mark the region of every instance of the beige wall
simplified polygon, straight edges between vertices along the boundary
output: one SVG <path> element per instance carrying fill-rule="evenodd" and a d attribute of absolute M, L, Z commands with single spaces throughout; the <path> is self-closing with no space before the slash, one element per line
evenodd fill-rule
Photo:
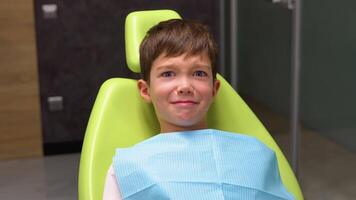
<path fill-rule="evenodd" d="M 40 121 L 39 94 L 38 78 L 36 56 L 33 0 L 1 0 L 0 3 L 0 159 L 36 156 L 42 156 L 42 138 Z"/>

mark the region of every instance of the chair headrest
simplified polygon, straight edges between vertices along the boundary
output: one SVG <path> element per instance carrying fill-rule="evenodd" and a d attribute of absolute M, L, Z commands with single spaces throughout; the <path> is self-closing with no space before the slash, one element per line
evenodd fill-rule
<path fill-rule="evenodd" d="M 151 10 L 147 11 L 136 11 L 131 13 L 126 17 L 125 26 L 125 41 L 126 61 L 128 66 L 130 70 L 137 73 L 141 71 L 140 67 L 139 54 L 139 49 L 140 45 L 148 30 L 153 26 L 159 23 L 159 22 L 171 19 L 181 19 L 180 15 L 176 12 L 172 10 Z"/>

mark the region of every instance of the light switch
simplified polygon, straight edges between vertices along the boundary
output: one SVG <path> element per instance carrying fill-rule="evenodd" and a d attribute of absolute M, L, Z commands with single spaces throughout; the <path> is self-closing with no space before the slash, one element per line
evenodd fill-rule
<path fill-rule="evenodd" d="M 58 17 L 58 8 L 56 4 L 43 4 L 42 7 L 43 18 L 48 19 L 54 19 Z"/>
<path fill-rule="evenodd" d="M 59 111 L 63 110 L 63 97 L 61 96 L 52 96 L 47 98 L 48 106 L 50 111 Z"/>

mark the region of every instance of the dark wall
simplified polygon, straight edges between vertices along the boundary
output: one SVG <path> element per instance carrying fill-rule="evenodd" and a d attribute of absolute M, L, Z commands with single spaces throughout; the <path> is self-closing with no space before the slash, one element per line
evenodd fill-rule
<path fill-rule="evenodd" d="M 241 93 L 253 98 L 274 110 L 276 112 L 288 116 L 290 97 L 290 87 L 291 69 L 290 65 L 291 59 L 290 55 L 291 27 L 291 11 L 277 4 L 270 3 L 272 1 L 258 0 L 240 0 L 238 6 L 238 27 L 239 77 L 238 89 Z"/>
<path fill-rule="evenodd" d="M 330 0 L 317 0 L 313 1 L 306 1 L 303 5 L 303 30 L 302 34 L 303 38 L 302 47 L 302 101 L 302 115 L 305 122 L 310 126 L 316 129 L 339 129 L 352 128 L 354 137 L 356 137 L 356 108 L 355 104 L 356 100 L 356 61 L 355 57 L 356 53 L 356 28 L 355 24 L 356 12 L 356 1 L 348 0 L 341 0 L 336 3 Z"/>
<path fill-rule="evenodd" d="M 356 12 L 356 1 L 348 0 L 335 1 L 327 0 L 315 0 L 303 2 L 302 51 L 301 92 L 301 116 L 305 125 L 318 131 L 352 152 L 356 152 L 356 91 L 355 87 L 356 83 L 356 28 L 355 24 Z"/>
<path fill-rule="evenodd" d="M 37 42 L 42 122 L 44 147 L 47 154 L 64 151 L 72 151 L 69 144 L 81 144 L 91 109 L 100 86 L 106 79 L 113 77 L 125 77 L 134 78 L 139 76 L 129 71 L 126 66 L 124 44 L 124 21 L 127 14 L 136 10 L 161 9 L 174 9 L 184 18 L 199 20 L 210 26 L 216 38 L 218 38 L 218 29 L 219 3 L 213 0 L 158 0 L 154 1 L 138 0 L 125 1 L 121 0 L 78 0 L 74 1 L 68 0 L 55 1 L 45 0 L 35 0 L 35 11 Z M 57 4 L 58 8 L 57 17 L 48 19 L 43 17 L 42 4 Z M 48 97 L 63 96 L 63 109 L 53 111 L 49 109 Z M 80 147 L 74 149 L 80 150 Z"/>

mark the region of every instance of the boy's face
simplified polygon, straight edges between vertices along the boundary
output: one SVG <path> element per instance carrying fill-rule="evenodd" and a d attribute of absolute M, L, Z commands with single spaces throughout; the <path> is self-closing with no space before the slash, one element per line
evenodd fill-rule
<path fill-rule="evenodd" d="M 175 57 L 167 57 L 163 54 L 158 57 L 152 64 L 150 75 L 150 84 L 143 80 L 138 80 L 138 86 L 142 97 L 148 102 L 152 102 L 161 127 L 161 132 L 168 132 L 200 129 L 207 128 L 205 116 L 216 94 L 220 84 L 219 80 L 214 80 L 211 67 L 212 68 L 210 60 L 206 53 L 190 56 L 185 54 Z"/>

